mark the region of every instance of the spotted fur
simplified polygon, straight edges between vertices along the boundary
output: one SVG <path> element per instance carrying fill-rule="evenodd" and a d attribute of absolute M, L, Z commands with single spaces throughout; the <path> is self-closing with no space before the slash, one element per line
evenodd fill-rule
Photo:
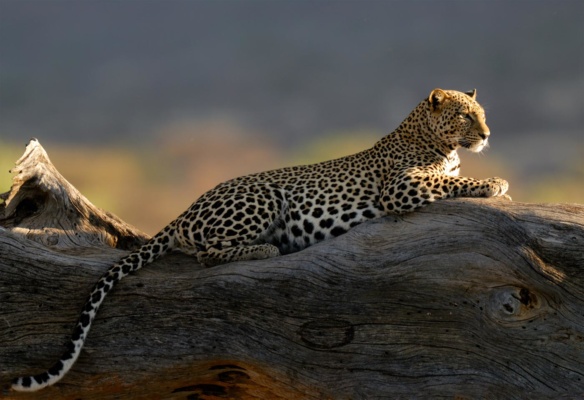
<path fill-rule="evenodd" d="M 489 134 L 483 109 L 476 101 L 476 91 L 465 93 L 436 89 L 414 109 L 395 131 L 381 139 L 372 148 L 350 156 L 317 164 L 285 168 L 241 177 L 222 183 L 202 196 L 183 213 L 144 245 L 115 264 L 98 280 L 84 306 L 65 353 L 55 365 L 42 374 L 15 379 L 12 388 L 19 391 L 35 391 L 59 381 L 73 365 L 80 353 L 94 318 L 107 293 L 124 277 L 174 249 L 196 256 L 200 263 L 210 266 L 241 260 L 264 259 L 298 251 L 317 242 L 338 236 L 364 221 L 391 213 L 408 212 L 439 199 L 460 196 L 487 197 L 504 195 L 508 187 L 507 182 L 499 178 L 480 180 L 458 176 L 460 164 L 456 150 L 461 147 L 477 153 L 487 145 Z"/>

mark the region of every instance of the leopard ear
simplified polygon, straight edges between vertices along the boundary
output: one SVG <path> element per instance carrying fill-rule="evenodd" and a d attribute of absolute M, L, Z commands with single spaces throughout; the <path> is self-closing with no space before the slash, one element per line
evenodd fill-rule
<path fill-rule="evenodd" d="M 476 89 L 473 89 L 473 90 L 465 92 L 465 94 L 469 96 L 474 100 L 476 99 L 476 93 L 477 93 Z"/>
<path fill-rule="evenodd" d="M 433 90 L 430 94 L 428 98 L 428 102 L 430 106 L 431 111 L 435 112 L 440 110 L 444 102 L 447 98 L 448 97 L 447 93 L 443 90 L 438 88 Z"/>

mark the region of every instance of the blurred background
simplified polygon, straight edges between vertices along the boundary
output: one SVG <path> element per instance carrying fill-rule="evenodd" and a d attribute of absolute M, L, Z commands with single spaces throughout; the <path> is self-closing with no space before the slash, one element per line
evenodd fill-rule
<path fill-rule="evenodd" d="M 479 155 L 462 151 L 462 174 L 480 178 L 500 176 L 510 181 L 510 193 L 517 202 L 584 202 L 584 2 L 580 0 L 490 0 L 296 1 L 232 0 L 112 1 L 0 0 L 0 193 L 10 190 L 12 168 L 30 137 L 37 137 L 61 173 L 95 204 L 114 213 L 148 233 L 154 233 L 179 214 L 202 193 L 222 181 L 243 174 L 295 164 L 315 162 L 363 150 L 396 127 L 416 105 L 436 87 L 461 90 L 477 88 L 479 102 L 485 107 L 491 132 L 491 147 Z"/>

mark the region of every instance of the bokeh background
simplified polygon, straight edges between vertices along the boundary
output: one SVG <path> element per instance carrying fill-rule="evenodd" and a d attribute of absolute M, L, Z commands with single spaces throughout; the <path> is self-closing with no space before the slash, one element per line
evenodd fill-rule
<path fill-rule="evenodd" d="M 61 173 L 94 203 L 151 234 L 167 224 L 201 194 L 219 182 L 246 173 L 346 155 L 368 147 L 399 124 L 416 105 L 436 87 L 461 90 L 478 88 L 478 99 L 485 108 L 491 132 L 491 147 L 479 155 L 463 152 L 462 173 L 479 178 L 499 176 L 509 179 L 514 200 L 529 202 L 584 202 L 584 1 L 580 0 L 293 1 L 289 0 L 217 1 L 191 0 L 151 1 L 112 1 L 0 0 L 0 193 L 10 190 L 10 170 L 32 136 L 38 138 Z"/>

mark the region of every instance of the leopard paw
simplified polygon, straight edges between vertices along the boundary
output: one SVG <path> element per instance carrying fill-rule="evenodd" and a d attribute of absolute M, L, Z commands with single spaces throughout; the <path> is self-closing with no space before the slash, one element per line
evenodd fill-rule
<path fill-rule="evenodd" d="M 494 177 L 486 180 L 488 186 L 486 194 L 487 197 L 493 197 L 504 196 L 508 189 L 509 185 L 507 181 L 503 179 L 498 177 Z"/>

